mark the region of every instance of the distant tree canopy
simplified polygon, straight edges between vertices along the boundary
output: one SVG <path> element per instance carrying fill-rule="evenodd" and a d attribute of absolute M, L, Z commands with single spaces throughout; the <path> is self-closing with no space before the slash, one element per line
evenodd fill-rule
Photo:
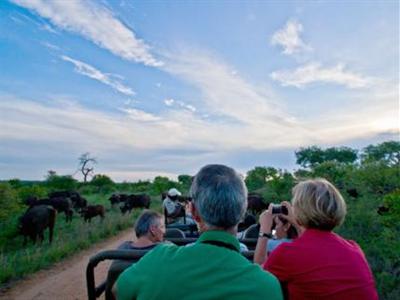
<path fill-rule="evenodd" d="M 384 163 L 388 165 L 400 165 L 400 142 L 396 141 L 388 141 L 380 144 L 374 145 L 370 145 L 364 148 L 361 155 L 361 159 L 363 163 L 367 163 L 375 161 L 379 161 Z"/>
<path fill-rule="evenodd" d="M 98 192 L 109 192 L 113 189 L 114 183 L 111 178 L 106 175 L 102 174 L 96 174 L 92 179 L 90 182 L 90 185 L 95 187 Z"/>
<path fill-rule="evenodd" d="M 191 186 L 193 178 L 192 176 L 184 174 L 182 174 L 178 176 L 178 181 L 181 185 L 184 190 L 189 190 Z"/>
<path fill-rule="evenodd" d="M 246 179 L 245 177 L 245 182 L 249 190 L 256 190 L 261 188 L 264 187 L 267 181 L 273 178 L 278 175 L 278 170 L 272 167 L 261 167 L 259 166 L 247 172 Z"/>
<path fill-rule="evenodd" d="M 90 182 L 90 184 L 95 186 L 100 187 L 108 185 L 113 185 L 114 183 L 112 179 L 108 176 L 104 174 L 96 174 L 92 179 Z"/>
<path fill-rule="evenodd" d="M 170 181 L 171 180 L 167 177 L 162 176 L 158 176 L 153 180 L 152 187 L 153 193 L 157 194 L 161 194 L 161 193 L 166 191 L 173 187 L 178 187 L 176 182 Z"/>
<path fill-rule="evenodd" d="M 70 175 L 58 175 L 53 171 L 49 171 L 47 176 L 46 179 L 46 185 L 52 190 L 75 190 L 77 187 L 78 182 Z"/>
<path fill-rule="evenodd" d="M 326 149 L 322 149 L 317 146 L 309 146 L 311 147 L 302 148 L 295 152 L 296 158 L 296 163 L 306 168 L 312 168 L 324 162 L 331 161 L 339 163 L 350 164 L 354 163 L 357 159 L 357 150 L 347 147 L 331 147 Z"/>

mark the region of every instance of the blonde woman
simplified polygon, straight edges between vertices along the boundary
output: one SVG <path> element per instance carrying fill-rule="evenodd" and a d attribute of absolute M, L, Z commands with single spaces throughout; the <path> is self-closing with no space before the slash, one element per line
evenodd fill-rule
<path fill-rule="evenodd" d="M 255 253 L 255 262 L 262 263 L 262 267 L 275 275 L 280 281 L 287 298 L 296 300 L 301 299 L 349 300 L 354 299 L 374 300 L 378 298 L 373 277 L 363 252 L 356 242 L 344 239 L 331 231 L 337 226 L 343 223 L 346 213 L 346 205 L 340 193 L 331 183 L 324 179 L 302 181 L 294 187 L 293 192 L 292 206 L 287 202 L 281 203 L 288 208 L 288 216 L 280 215 L 302 231 L 302 235 L 291 243 L 284 243 L 280 245 L 267 258 L 266 247 L 271 236 L 272 218 L 271 207 L 260 215 L 260 234 Z"/>

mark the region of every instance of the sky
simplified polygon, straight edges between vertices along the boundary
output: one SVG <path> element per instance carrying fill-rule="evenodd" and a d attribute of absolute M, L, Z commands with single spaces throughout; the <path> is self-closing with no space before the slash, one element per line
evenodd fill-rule
<path fill-rule="evenodd" d="M 79 155 L 88 152 L 97 159 L 95 173 L 106 174 L 116 181 L 152 180 L 156 176 L 167 176 L 173 179 L 180 174 L 194 175 L 203 165 L 211 163 L 227 164 L 243 174 L 256 166 L 270 166 L 291 171 L 297 168 L 294 152 L 301 147 L 316 145 L 321 147 L 344 146 L 360 149 L 368 145 L 390 140 L 400 140 L 399 75 L 399 1 L 215 1 L 38 0 L 0 1 L 0 179 L 43 180 L 49 170 L 82 179 L 77 171 Z"/>

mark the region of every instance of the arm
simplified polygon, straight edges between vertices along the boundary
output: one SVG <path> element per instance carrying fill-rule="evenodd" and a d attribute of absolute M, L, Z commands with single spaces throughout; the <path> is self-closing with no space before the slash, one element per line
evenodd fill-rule
<path fill-rule="evenodd" d="M 272 204 L 270 204 L 268 208 L 268 210 L 264 211 L 260 216 L 259 220 L 260 226 L 260 234 L 266 233 L 267 234 L 271 234 L 272 230 L 273 217 L 272 214 Z M 268 237 L 258 237 L 257 243 L 254 255 L 254 263 L 261 264 L 267 259 L 267 249 Z"/>

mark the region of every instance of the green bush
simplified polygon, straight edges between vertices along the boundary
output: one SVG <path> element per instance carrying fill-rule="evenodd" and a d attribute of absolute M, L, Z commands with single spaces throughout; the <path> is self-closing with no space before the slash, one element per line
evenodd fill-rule
<path fill-rule="evenodd" d="M 22 210 L 22 204 L 18 197 L 17 192 L 12 187 L 9 183 L 0 183 L 0 224 L 2 224 L 6 222 L 10 216 L 11 216 L 18 212 Z"/>

